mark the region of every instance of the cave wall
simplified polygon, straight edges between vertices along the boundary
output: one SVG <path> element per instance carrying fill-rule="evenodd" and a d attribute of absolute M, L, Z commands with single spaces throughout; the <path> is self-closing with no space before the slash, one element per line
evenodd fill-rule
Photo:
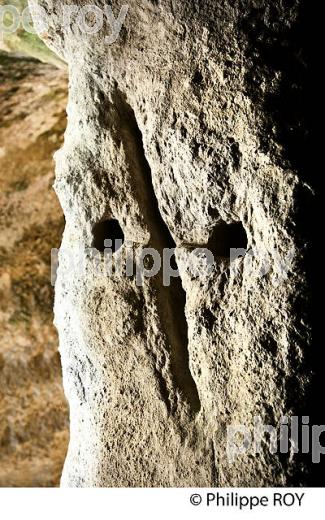
<path fill-rule="evenodd" d="M 252 425 L 256 416 L 266 424 L 278 425 L 282 416 L 302 414 L 311 382 L 305 267 L 303 261 L 303 236 L 298 224 L 297 206 L 310 204 L 311 197 L 303 151 L 307 136 L 304 103 L 307 58 L 301 24 L 306 20 L 306 3 L 297 1 L 261 1 L 131 0 L 119 37 L 110 46 L 104 39 L 112 33 L 107 25 L 97 34 L 83 35 L 74 23 L 62 26 L 62 2 L 41 0 L 37 3 L 45 9 L 48 30 L 40 36 L 69 66 L 68 128 L 63 148 L 56 154 L 56 190 L 66 218 L 56 289 L 55 320 L 59 333 L 65 391 L 70 405 L 71 439 L 62 479 L 63 486 L 238 486 L 281 485 L 308 482 L 308 468 L 292 450 L 288 455 L 270 454 L 266 441 L 259 456 L 243 455 L 231 463 L 227 455 L 227 426 Z M 127 242 L 159 251 L 176 245 L 176 261 L 181 275 L 166 288 L 160 275 L 145 279 L 140 287 L 135 277 L 98 276 L 97 260 L 86 251 L 94 244 L 99 250 L 102 240 L 124 237 L 124 244 L 117 254 L 122 254 Z M 193 249 L 207 246 L 214 252 L 216 261 L 212 274 L 202 270 L 195 277 L 184 266 Z M 246 245 L 257 253 L 229 262 L 228 250 Z M 82 250 L 84 269 L 73 269 L 64 252 L 75 255 Z M 111 3 L 116 17 L 122 2 Z M 103 9 L 103 1 L 93 3 Z"/>
<path fill-rule="evenodd" d="M 53 152 L 62 145 L 64 132 L 66 125 L 67 73 L 29 58 L 17 57 L 0 52 L 0 411 L 0 487 L 50 487 L 59 485 L 69 437 L 68 408 L 63 392 L 61 366 L 58 351 L 58 338 L 53 323 L 53 288 L 51 284 L 51 248 L 59 247 L 65 221 L 60 206 L 52 187 L 54 179 Z"/>

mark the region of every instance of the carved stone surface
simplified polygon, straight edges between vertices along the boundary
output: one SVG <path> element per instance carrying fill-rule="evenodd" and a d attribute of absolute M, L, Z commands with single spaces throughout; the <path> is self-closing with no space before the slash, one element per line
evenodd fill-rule
<path fill-rule="evenodd" d="M 104 39 L 112 34 L 108 23 L 98 34 L 81 34 L 73 16 L 69 26 L 63 22 L 61 1 L 38 1 L 47 13 L 48 30 L 40 36 L 69 64 L 70 82 L 67 131 L 63 148 L 56 155 L 57 171 L 55 187 L 66 218 L 56 289 L 55 316 L 59 332 L 65 389 L 71 412 L 71 440 L 62 480 L 64 486 L 236 486 L 283 485 L 308 480 L 308 469 L 295 454 L 270 454 L 267 438 L 256 457 L 251 448 L 231 462 L 227 453 L 227 428 L 238 424 L 253 429 L 255 417 L 278 428 L 282 416 L 302 414 L 307 398 L 312 370 L 309 356 L 309 323 L 306 314 L 306 274 L 302 260 L 304 239 L 297 212 L 298 205 L 310 203 L 311 197 L 302 150 L 308 136 L 303 103 L 306 80 L 306 53 L 300 29 L 307 16 L 303 1 L 264 1 L 128 0 L 129 8 L 117 40 L 109 46 Z M 95 244 L 98 250 L 104 239 L 124 238 L 124 244 L 114 255 L 122 255 L 129 243 L 162 251 L 176 245 L 176 259 L 182 275 L 166 287 L 160 274 L 137 285 L 135 277 L 98 275 L 97 261 L 86 250 Z M 216 259 L 213 274 L 202 270 L 195 276 L 183 267 L 189 254 L 197 247 L 209 247 Z M 247 247 L 255 253 L 229 262 L 229 248 Z M 84 269 L 72 268 L 66 253 L 74 255 L 83 250 Z M 122 2 L 113 2 L 113 11 L 117 19 Z M 73 2 L 80 8 L 88 2 Z M 96 1 L 98 8 L 103 9 L 104 2 Z"/>

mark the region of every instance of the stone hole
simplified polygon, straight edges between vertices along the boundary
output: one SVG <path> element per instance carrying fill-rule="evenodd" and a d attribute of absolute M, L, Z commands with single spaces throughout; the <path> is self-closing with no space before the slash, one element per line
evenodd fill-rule
<path fill-rule="evenodd" d="M 247 249 L 247 234 L 241 222 L 237 222 L 229 224 L 223 222 L 216 225 L 208 242 L 208 249 L 212 252 L 215 257 L 219 257 L 230 258 L 230 249 Z"/>
<path fill-rule="evenodd" d="M 93 234 L 93 238 L 92 247 L 97 249 L 98 251 L 102 252 L 106 249 L 111 249 L 112 253 L 116 253 L 122 246 L 124 242 L 124 234 L 122 229 L 119 223 L 116 219 L 112 219 L 108 220 L 102 221 L 94 225 L 92 232 Z"/>

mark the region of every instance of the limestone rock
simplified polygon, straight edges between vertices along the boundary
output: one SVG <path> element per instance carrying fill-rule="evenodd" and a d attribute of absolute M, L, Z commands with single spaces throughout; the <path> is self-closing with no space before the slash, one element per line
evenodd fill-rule
<path fill-rule="evenodd" d="M 67 86 L 66 74 L 48 65 L 44 65 L 34 60 L 19 59 L 0 53 L 0 307 L 0 487 L 58 486 L 68 442 L 68 421 L 67 406 L 63 393 L 57 334 L 52 324 L 53 291 L 50 282 L 51 248 L 59 247 L 64 223 L 62 212 L 52 187 L 54 174 L 53 153 L 61 144 L 66 123 L 65 111 Z"/>
<path fill-rule="evenodd" d="M 71 409 L 71 438 L 62 480 L 63 486 L 277 486 L 308 482 L 308 466 L 291 451 L 288 455 L 270 454 L 266 440 L 258 457 L 248 451 L 231 463 L 227 455 L 227 427 L 240 424 L 252 428 L 258 415 L 265 424 L 278 426 L 282 416 L 302 415 L 311 384 L 310 335 L 306 306 L 306 275 L 302 256 L 305 239 L 299 224 L 297 207 L 312 200 L 302 150 L 308 138 L 303 102 L 306 79 L 306 52 L 300 30 L 306 19 L 306 3 L 297 1 L 266 1 L 131 0 L 119 37 L 110 46 L 104 39 L 112 35 L 108 23 L 96 34 L 81 33 L 73 17 L 69 26 L 62 24 L 62 3 L 54 0 L 38 0 L 46 12 L 48 28 L 43 40 L 68 63 L 70 78 L 67 132 L 63 148 L 56 155 L 57 172 L 55 185 L 66 219 L 56 288 L 55 321 L 59 331 L 65 390 Z M 93 245 L 103 250 L 103 240 L 125 237 L 118 255 L 125 253 L 126 242 L 160 251 L 176 245 L 176 259 L 182 275 L 166 288 L 160 275 L 145 279 L 142 287 L 137 286 L 135 277 L 98 276 L 97 260 L 86 251 Z M 192 276 L 183 266 L 188 256 L 197 247 L 208 247 L 215 255 L 215 271 Z M 229 262 L 229 249 L 247 247 L 256 253 Z M 66 254 L 76 256 L 82 250 L 84 269 L 72 268 Z M 122 2 L 113 2 L 113 11 L 116 19 Z M 101 10 L 106 3 L 96 0 L 94 4 Z M 75 4 L 80 8 L 87 3 L 79 0 Z"/>

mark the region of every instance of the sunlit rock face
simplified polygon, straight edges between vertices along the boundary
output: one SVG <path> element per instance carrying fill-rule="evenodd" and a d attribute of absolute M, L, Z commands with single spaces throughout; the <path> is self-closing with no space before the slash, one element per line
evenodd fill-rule
<path fill-rule="evenodd" d="M 53 291 L 50 282 L 51 248 L 59 247 L 64 225 L 62 212 L 52 187 L 54 178 L 53 152 L 62 145 L 66 121 L 67 75 L 51 66 L 29 59 L 19 59 L 0 53 L 0 308 L 0 487 L 55 486 L 59 483 L 68 442 L 68 421 L 67 404 L 63 393 L 57 334 L 52 323 Z"/>
<path fill-rule="evenodd" d="M 71 412 L 71 439 L 62 479 L 63 486 L 240 486 L 279 485 L 308 482 L 308 468 L 293 451 L 294 445 L 289 443 L 289 454 L 270 453 L 267 437 L 256 456 L 252 444 L 244 445 L 246 453 L 229 459 L 229 426 L 242 425 L 252 432 L 257 416 L 263 423 L 279 427 L 282 416 L 304 414 L 310 387 L 309 325 L 305 295 L 307 280 L 302 259 L 304 237 L 297 210 L 311 204 L 308 173 L 302 151 L 308 137 L 303 104 L 307 58 L 300 30 L 302 20 L 306 20 L 303 2 L 261 1 L 131 1 L 116 42 L 104 42 L 112 33 L 108 23 L 96 34 L 81 34 L 73 17 L 69 26 L 63 24 L 61 1 L 39 1 L 46 11 L 47 30 L 43 39 L 69 64 L 70 88 L 65 144 L 56 156 L 57 170 L 55 188 L 64 211 L 66 221 L 56 287 L 55 320 L 59 332 L 65 389 Z M 161 274 L 145 279 L 141 286 L 135 276 L 109 276 L 98 272 L 98 261 L 87 249 L 94 246 L 104 258 L 105 240 L 122 240 L 114 259 L 125 253 L 129 243 L 161 251 L 176 246 L 176 259 L 181 275 L 166 286 Z M 215 255 L 214 271 L 189 272 L 184 264 L 194 248 L 208 246 Z M 248 248 L 254 253 L 229 261 L 229 248 Z M 68 257 L 81 251 L 83 269 L 72 265 Z M 116 19 L 123 3 L 113 1 L 113 11 Z M 103 9 L 105 2 L 95 1 L 97 8 Z M 78 1 L 79 9 L 87 3 Z"/>

